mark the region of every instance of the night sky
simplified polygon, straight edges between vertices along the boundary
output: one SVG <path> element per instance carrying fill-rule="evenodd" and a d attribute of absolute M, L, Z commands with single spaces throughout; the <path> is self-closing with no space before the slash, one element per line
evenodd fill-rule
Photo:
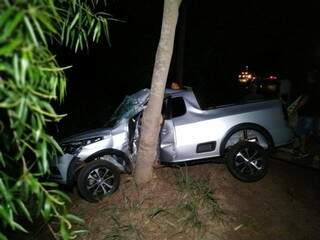
<path fill-rule="evenodd" d="M 207 94 L 216 93 L 221 93 L 225 96 L 233 94 L 229 86 L 236 85 L 238 72 L 248 65 L 251 70 L 260 75 L 274 74 L 292 79 L 297 90 L 305 80 L 307 71 L 320 64 L 320 32 L 319 9 L 315 2 L 305 1 L 296 3 L 280 1 L 218 1 L 192 0 L 184 3 L 185 21 L 179 20 L 178 30 L 183 29 L 181 21 L 185 23 L 185 33 L 183 67 L 183 83 Z M 125 22 L 110 22 L 111 47 L 104 41 L 96 45 L 91 46 L 90 50 L 75 54 L 71 51 L 60 47 L 55 49 L 60 65 L 73 65 L 72 69 L 67 71 L 68 83 L 66 100 L 61 106 L 57 106 L 57 111 L 69 114 L 59 125 L 61 137 L 80 131 L 101 126 L 106 122 L 112 112 L 121 101 L 125 95 L 150 86 L 155 55 L 160 33 L 162 13 L 162 1 L 156 0 L 109 0 L 105 10 Z M 175 80 L 177 63 L 175 51 L 168 82 Z M 176 51 L 179 47 L 178 39 L 182 36 L 176 35 Z"/>

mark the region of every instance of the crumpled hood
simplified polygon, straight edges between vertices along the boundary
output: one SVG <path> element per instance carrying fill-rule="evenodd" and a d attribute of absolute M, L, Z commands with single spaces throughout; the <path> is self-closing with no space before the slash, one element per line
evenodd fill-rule
<path fill-rule="evenodd" d="M 73 142 L 77 142 L 80 141 L 97 137 L 101 137 L 109 135 L 111 135 L 111 130 L 107 128 L 97 128 L 99 129 L 95 129 L 83 132 L 64 138 L 59 141 L 59 144 L 65 144 Z"/>
<path fill-rule="evenodd" d="M 64 144 L 81 141 L 83 140 L 111 135 L 111 130 L 112 130 L 116 127 L 111 127 L 113 128 L 100 128 L 87 131 L 80 133 L 64 138 L 59 141 L 58 140 L 59 144 Z M 145 105 L 149 98 L 150 93 L 150 89 L 143 89 L 131 95 L 130 96 L 131 100 L 133 100 L 136 107 L 133 111 L 129 112 L 129 116 L 123 116 L 126 117 L 131 117 L 132 114 L 135 114 L 142 110 L 144 105 Z"/>

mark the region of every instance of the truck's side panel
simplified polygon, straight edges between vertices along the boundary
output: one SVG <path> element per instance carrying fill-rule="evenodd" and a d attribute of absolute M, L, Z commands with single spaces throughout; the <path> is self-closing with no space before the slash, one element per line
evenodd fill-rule
<path fill-rule="evenodd" d="M 236 105 L 236 104 L 205 111 L 200 109 L 192 92 L 190 91 L 179 92 L 171 94 L 172 98 L 177 97 L 182 97 L 185 101 L 187 112 L 183 115 L 172 119 L 166 120 L 168 125 L 171 121 L 171 131 L 173 131 L 171 141 L 171 149 L 172 157 L 164 157 L 169 154 L 165 149 L 161 150 L 166 154 L 162 154 L 164 162 L 180 162 L 203 158 L 216 157 L 221 155 L 220 148 L 221 143 L 231 128 L 240 124 L 245 123 L 257 125 L 265 129 L 269 132 L 276 147 L 288 143 L 292 137 L 292 133 L 285 120 L 280 101 L 276 100 L 261 101 L 257 102 Z M 197 147 L 201 144 L 205 143 L 214 144 L 215 148 L 207 148 L 212 151 L 197 152 Z M 162 144 L 162 147 L 166 144 Z"/>

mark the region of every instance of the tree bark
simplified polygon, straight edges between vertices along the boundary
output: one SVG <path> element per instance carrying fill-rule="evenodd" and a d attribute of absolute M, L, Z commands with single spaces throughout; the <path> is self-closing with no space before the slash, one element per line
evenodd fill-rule
<path fill-rule="evenodd" d="M 173 50 L 175 34 L 181 0 L 164 0 L 163 17 L 160 38 L 157 50 L 152 78 L 150 98 L 147 107 L 143 113 L 141 134 L 139 142 L 139 147 L 135 172 L 135 177 L 136 183 L 140 186 L 150 181 L 153 175 L 153 165 L 156 159 L 157 153 L 159 132 L 160 132 L 161 111 L 163 100 L 166 83 L 170 65 Z"/>

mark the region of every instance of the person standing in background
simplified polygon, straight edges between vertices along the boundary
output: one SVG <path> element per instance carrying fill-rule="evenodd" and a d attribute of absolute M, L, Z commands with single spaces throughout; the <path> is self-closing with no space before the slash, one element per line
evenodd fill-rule
<path fill-rule="evenodd" d="M 308 149 L 310 141 L 310 137 L 314 134 L 318 132 L 319 126 L 319 121 L 320 113 L 318 105 L 320 100 L 319 97 L 319 89 L 318 91 L 319 86 L 318 71 L 314 70 L 308 74 L 308 78 L 303 90 L 302 89 L 300 100 L 297 106 L 298 119 L 297 123 L 296 132 L 300 139 L 301 146 L 300 151 L 303 157 L 308 155 Z"/>
<path fill-rule="evenodd" d="M 280 79 L 279 94 L 279 98 L 282 100 L 286 107 L 291 103 L 291 81 L 286 77 L 288 76 L 284 76 L 284 77 Z"/>

